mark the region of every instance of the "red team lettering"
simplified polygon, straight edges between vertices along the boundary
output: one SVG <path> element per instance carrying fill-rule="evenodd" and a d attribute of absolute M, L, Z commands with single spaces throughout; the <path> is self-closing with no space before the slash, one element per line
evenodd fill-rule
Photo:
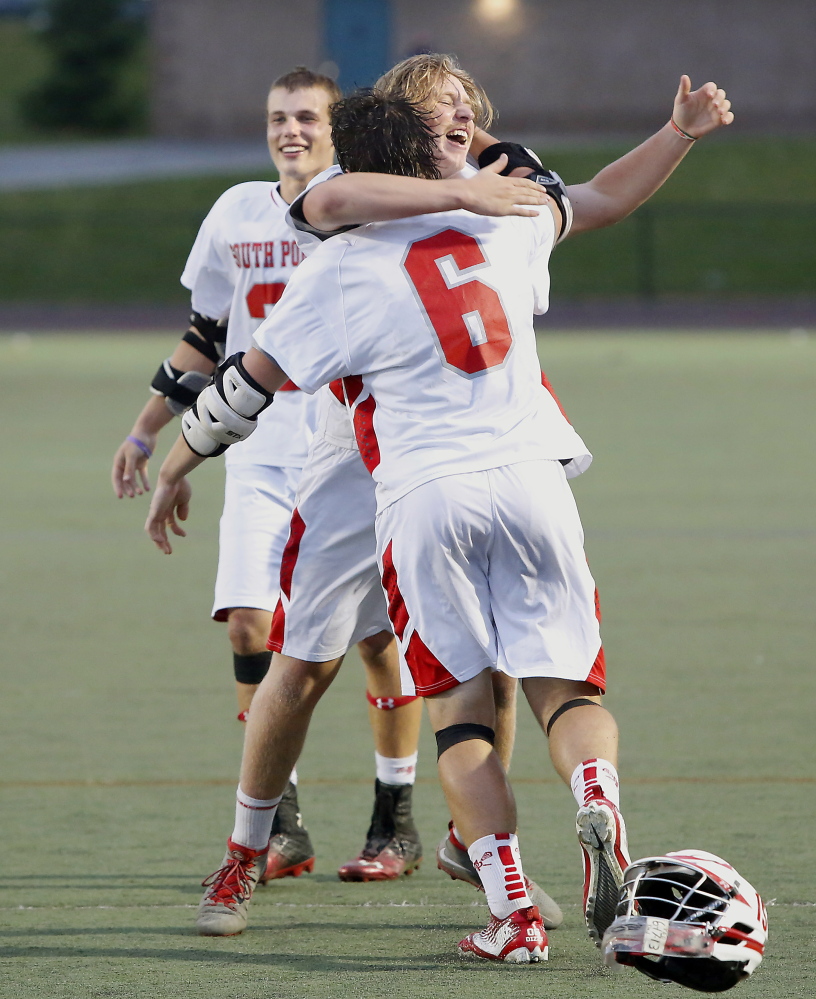
<path fill-rule="evenodd" d="M 246 269 L 256 268 L 291 267 L 298 266 L 304 257 L 295 240 L 269 240 L 260 242 L 240 242 L 230 244 L 230 250 L 238 267 Z"/>

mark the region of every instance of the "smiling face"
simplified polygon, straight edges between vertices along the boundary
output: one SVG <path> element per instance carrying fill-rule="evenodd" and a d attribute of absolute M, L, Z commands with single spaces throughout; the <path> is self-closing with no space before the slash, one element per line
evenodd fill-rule
<path fill-rule="evenodd" d="M 329 119 L 329 105 L 332 98 L 324 88 L 318 87 L 289 91 L 282 87 L 274 87 L 269 94 L 267 104 L 267 141 L 271 157 L 281 177 L 281 194 L 287 202 L 296 197 L 316 174 L 332 165 L 333 157 Z"/>
<path fill-rule="evenodd" d="M 437 137 L 437 157 L 441 178 L 447 178 L 453 176 L 464 168 L 475 129 L 474 112 L 470 99 L 462 83 L 456 76 L 448 75 L 431 99 L 429 112 L 425 120 Z"/>

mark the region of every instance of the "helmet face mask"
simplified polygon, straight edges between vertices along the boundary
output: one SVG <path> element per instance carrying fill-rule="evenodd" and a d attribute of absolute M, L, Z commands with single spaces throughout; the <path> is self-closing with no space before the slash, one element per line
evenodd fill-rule
<path fill-rule="evenodd" d="M 657 981 L 672 982 L 703 992 L 723 992 L 750 975 L 761 962 L 767 937 L 767 913 L 759 895 L 733 868 L 719 857 L 702 851 L 682 851 L 636 861 L 626 869 L 616 918 L 603 937 L 604 960 L 608 963 L 628 964 Z"/>

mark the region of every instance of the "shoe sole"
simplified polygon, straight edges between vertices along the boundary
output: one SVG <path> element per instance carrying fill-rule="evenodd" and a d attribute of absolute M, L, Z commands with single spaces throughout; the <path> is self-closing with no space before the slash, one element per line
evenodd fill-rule
<path fill-rule="evenodd" d="M 499 963 L 524 964 L 536 964 L 548 961 L 548 946 L 542 949 L 538 947 L 531 951 L 523 947 L 517 948 L 511 951 L 502 958 L 484 951 L 476 945 L 465 948 L 460 945 L 458 949 L 460 955 L 466 959 L 483 960 Z"/>
<path fill-rule="evenodd" d="M 213 937 L 230 937 L 240 935 L 244 932 L 245 927 L 242 929 L 227 933 L 219 932 L 214 930 L 210 930 L 205 928 L 197 927 L 197 934 L 202 936 Z"/>
<path fill-rule="evenodd" d="M 624 873 L 615 854 L 615 844 L 618 832 L 618 826 L 613 813 L 608 808 L 589 805 L 580 811 L 576 820 L 578 837 L 589 863 L 589 883 L 585 905 L 585 917 L 590 937 L 600 948 L 604 933 L 615 918 Z"/>
<path fill-rule="evenodd" d="M 346 883 L 360 883 L 364 882 L 397 880 L 402 876 L 409 876 L 420 867 L 422 857 L 418 859 L 405 867 L 405 869 L 397 873 L 391 873 L 384 871 L 359 871 L 349 870 L 342 868 L 338 870 L 338 879 Z"/>
<path fill-rule="evenodd" d="M 260 885 L 266 885 L 269 881 L 280 879 L 286 877 L 298 877 L 305 873 L 309 873 L 313 872 L 315 861 L 315 856 L 303 861 L 285 868 L 280 869 L 270 876 L 265 874 L 256 882 Z"/>
<path fill-rule="evenodd" d="M 240 919 L 237 926 L 235 916 L 226 913 L 216 914 L 206 911 L 197 915 L 196 924 L 196 931 L 199 935 L 213 937 L 224 937 L 240 935 L 246 929 L 247 921 L 245 917 L 241 923 Z M 233 924 L 224 930 L 218 928 L 218 920 Z"/>

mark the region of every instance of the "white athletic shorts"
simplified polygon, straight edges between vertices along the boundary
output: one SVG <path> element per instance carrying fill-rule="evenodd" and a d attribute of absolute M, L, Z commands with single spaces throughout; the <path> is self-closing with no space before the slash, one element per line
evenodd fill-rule
<path fill-rule="evenodd" d="M 325 662 L 343 655 L 354 643 L 383 631 L 391 631 L 377 563 L 374 525 L 376 510 L 374 483 L 357 450 L 339 447 L 318 436 L 314 437 L 299 486 L 290 531 L 281 566 L 281 596 L 274 614 L 268 648 L 305 661 Z"/>
<path fill-rule="evenodd" d="M 604 670 L 595 587 L 583 550 L 583 532 L 573 496 L 559 461 L 542 460 L 522 462 L 484 471 L 450 475 L 420 485 L 385 508 L 377 517 L 378 556 L 392 624 L 401 649 L 403 694 L 435 695 L 490 668 L 515 677 L 552 677 L 587 681 L 604 690 Z"/>
<path fill-rule="evenodd" d="M 218 567 L 212 616 L 219 621 L 227 620 L 226 610 L 236 607 L 247 607 L 273 611 L 279 598 L 280 563 L 289 531 L 289 526 L 301 469 L 297 467 L 278 467 L 258 465 L 228 465 L 226 469 L 225 500 L 220 522 Z"/>

